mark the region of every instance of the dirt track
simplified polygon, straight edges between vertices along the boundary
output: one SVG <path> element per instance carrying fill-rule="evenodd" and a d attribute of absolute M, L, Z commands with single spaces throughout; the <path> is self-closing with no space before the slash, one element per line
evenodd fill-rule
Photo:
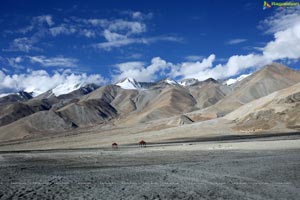
<path fill-rule="evenodd" d="M 224 144 L 216 143 L 213 147 L 221 147 L 217 150 L 199 150 L 202 144 L 181 146 L 180 148 L 175 146 L 168 148 L 131 148 L 115 150 L 98 150 L 94 149 L 86 150 L 55 151 L 0 153 L 0 199 L 137 199 L 262 199 L 299 199 L 300 179 L 300 149 L 254 150 L 236 149 L 222 149 L 222 144 L 224 148 Z M 261 142 L 260 146 L 272 144 Z M 251 143 L 238 144 L 244 146 Z"/>

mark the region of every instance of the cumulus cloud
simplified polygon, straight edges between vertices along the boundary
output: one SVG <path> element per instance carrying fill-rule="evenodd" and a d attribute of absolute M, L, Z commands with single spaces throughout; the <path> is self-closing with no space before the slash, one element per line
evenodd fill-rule
<path fill-rule="evenodd" d="M 60 73 L 55 71 L 53 75 L 50 74 L 44 70 L 38 70 L 34 71 L 28 70 L 27 73 L 19 74 L 15 74 L 9 75 L 4 72 L 0 69 L 0 94 L 11 93 L 23 90 L 27 92 L 32 92 L 36 95 L 40 94 L 49 90 L 61 84 L 68 85 L 74 85 L 80 83 L 93 83 L 101 85 L 107 82 L 101 75 L 97 74 L 88 75 L 84 73 L 82 74 L 77 74 L 71 73 L 68 69 Z"/>
<path fill-rule="evenodd" d="M 202 73 L 213 66 L 213 63 L 215 59 L 215 55 L 213 54 L 212 53 L 209 57 L 205 58 L 201 61 L 191 62 L 184 62 L 176 65 L 172 65 L 174 66 L 171 73 L 171 76 L 175 78 L 177 77 L 190 78 L 195 78 L 202 79 Z"/>
<path fill-rule="evenodd" d="M 114 76 L 118 78 L 130 77 L 144 81 L 155 80 L 162 71 L 162 73 L 175 79 L 196 78 L 200 80 L 204 80 L 211 77 L 217 79 L 223 79 L 239 75 L 240 74 L 247 70 L 259 68 L 272 62 L 281 60 L 294 62 L 300 59 L 300 12 L 295 12 L 295 9 L 285 9 L 277 11 L 274 16 L 269 17 L 261 22 L 260 23 L 259 27 L 265 29 L 265 34 L 271 34 L 275 37 L 263 47 L 259 49 L 259 53 L 251 53 L 244 55 L 234 55 L 228 58 L 227 62 L 224 64 L 216 64 L 216 56 L 212 54 L 206 58 L 194 57 L 196 56 L 186 57 L 189 62 L 175 63 L 171 63 L 159 58 L 160 64 L 158 68 L 153 68 L 141 63 L 133 68 L 124 69 L 120 63 L 118 66 L 119 70 L 117 75 Z M 245 39 L 233 39 L 227 43 L 230 44 L 237 44 L 246 41 Z M 101 46 L 101 48 L 106 48 L 112 45 L 123 45 L 121 44 L 105 44 L 108 46 Z M 127 41 L 128 43 L 133 42 L 147 42 L 145 41 Z M 153 64 L 153 59 L 151 63 Z"/>
<path fill-rule="evenodd" d="M 287 9 L 276 9 L 276 12 L 271 16 L 261 21 L 260 22 L 258 26 L 259 29 L 264 30 L 266 34 L 274 34 L 274 33 L 288 29 L 294 26 L 295 24 L 296 23 L 300 21 L 300 13 L 299 15 L 300 8 L 298 7 L 291 7 Z"/>
<path fill-rule="evenodd" d="M 300 58 L 300 13 L 295 11 L 294 9 L 284 9 L 279 11 L 274 15 L 262 21 L 259 25 L 265 29 L 267 34 L 273 34 L 274 39 L 266 44 L 265 46 L 259 49 L 260 53 L 252 53 L 244 55 L 232 55 L 225 64 L 212 65 L 216 58 L 212 55 L 200 62 L 190 62 L 177 64 L 175 70 L 172 71 L 172 77 L 176 78 L 180 77 L 185 78 L 197 78 L 201 80 L 211 77 L 218 79 L 226 78 L 238 75 L 248 69 L 255 68 L 259 68 L 274 61 L 283 60 L 287 61 L 291 60 L 294 62 Z"/>
<path fill-rule="evenodd" d="M 117 81 L 128 77 L 136 79 L 138 81 L 156 81 L 158 78 L 168 76 L 176 79 L 181 78 L 197 78 L 200 80 L 204 79 L 208 76 L 206 74 L 210 69 L 213 65 L 215 59 L 215 55 L 213 54 L 205 58 L 200 61 L 194 62 L 184 62 L 175 64 L 164 60 L 159 57 L 154 57 L 149 65 L 147 65 L 143 62 L 130 62 L 120 63 L 115 66 L 117 69 L 113 77 L 115 81 Z"/>
<path fill-rule="evenodd" d="M 263 49 L 263 56 L 269 59 L 275 60 L 280 59 L 286 58 L 293 59 L 299 59 L 300 57 L 300 21 L 297 21 L 293 26 L 284 30 L 276 32 L 274 35 L 275 39 L 267 44 Z"/>
<path fill-rule="evenodd" d="M 160 57 L 156 57 L 151 60 L 151 61 L 150 65 L 146 66 L 145 67 L 145 63 L 141 62 L 132 62 L 120 63 L 115 66 L 117 68 L 116 72 L 113 76 L 114 81 L 118 81 L 127 77 L 129 77 L 133 78 L 138 81 L 156 81 L 159 76 L 163 76 L 167 75 L 168 71 L 171 69 L 172 65 L 171 63 L 167 63 L 164 59 L 163 61 Z"/>
<path fill-rule="evenodd" d="M 227 78 L 241 74 L 244 71 L 255 68 L 259 68 L 274 61 L 283 60 L 291 60 L 294 62 L 300 58 L 300 21 L 297 16 L 300 16 L 299 12 L 295 15 L 295 13 L 291 13 L 287 11 L 282 11 L 280 19 L 271 17 L 266 20 L 271 23 L 267 29 L 269 31 L 278 31 L 273 33 L 274 39 L 261 48 L 259 53 L 252 53 L 244 55 L 234 55 L 230 57 L 225 64 L 213 64 L 216 60 L 216 56 L 213 54 L 199 61 L 184 62 L 175 64 L 162 60 L 162 63 L 168 63 L 163 67 L 170 67 L 169 76 L 175 79 L 196 78 L 200 80 L 204 80 L 211 77 L 217 79 L 222 79 Z M 147 71 L 147 67 L 140 67 L 139 70 L 135 70 L 134 77 L 139 77 L 138 72 L 142 74 Z M 154 79 L 156 73 L 151 73 L 147 78 L 148 80 Z M 284 24 L 286 21 L 289 25 L 284 29 L 277 26 Z M 124 71 L 121 75 L 125 75 L 131 76 Z M 159 69 L 155 71 L 159 74 Z M 293 21 L 291 16 L 295 17 Z"/>

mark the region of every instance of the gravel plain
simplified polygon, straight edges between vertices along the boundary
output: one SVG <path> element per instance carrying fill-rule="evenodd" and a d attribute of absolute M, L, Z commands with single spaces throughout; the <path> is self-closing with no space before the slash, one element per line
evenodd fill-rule
<path fill-rule="evenodd" d="M 116 150 L 108 149 L 83 149 L 61 150 L 5 152 L 0 153 L 0 199 L 141 199 L 268 199 L 300 199 L 300 140 L 253 141 L 249 140 L 245 142 L 241 141 L 187 143 L 164 146 L 140 148 L 136 147 L 121 147 Z"/>

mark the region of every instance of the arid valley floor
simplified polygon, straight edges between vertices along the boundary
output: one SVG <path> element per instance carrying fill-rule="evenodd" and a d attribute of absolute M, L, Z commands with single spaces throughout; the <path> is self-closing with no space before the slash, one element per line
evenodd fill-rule
<path fill-rule="evenodd" d="M 246 138 L 242 139 L 221 141 L 193 142 L 180 142 L 165 144 L 151 144 L 145 148 L 141 148 L 135 145 L 127 145 L 121 146 L 117 149 L 103 148 L 53 150 L 19 151 L 15 152 L 2 150 L 0 154 L 0 199 L 265 199 L 299 199 L 300 179 L 300 135 L 296 133 L 291 135 L 271 137 Z"/>
<path fill-rule="evenodd" d="M 202 81 L 192 79 L 191 85 L 181 84 L 169 79 L 149 83 L 141 82 L 128 78 L 116 84 L 100 86 L 86 85 L 69 93 L 57 96 L 53 93 L 54 89 L 34 97 L 24 92 L 13 94 L 0 98 L 0 199 L 104 199 L 230 199 L 300 199 L 300 72 L 277 63 L 266 66 L 232 85 L 227 85 L 221 81 L 210 78 Z M 139 147 L 139 141 L 146 141 L 147 147 Z M 119 144 L 117 149 L 111 148 L 114 143 Z"/>

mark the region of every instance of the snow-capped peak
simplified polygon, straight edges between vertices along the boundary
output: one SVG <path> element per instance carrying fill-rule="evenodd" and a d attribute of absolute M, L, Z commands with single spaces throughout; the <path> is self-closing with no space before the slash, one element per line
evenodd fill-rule
<path fill-rule="evenodd" d="M 163 81 L 166 83 L 172 85 L 177 85 L 179 84 L 175 81 L 169 78 L 167 78 Z"/>
<path fill-rule="evenodd" d="M 115 84 L 117 85 L 124 89 L 141 89 L 141 86 L 135 79 L 131 78 L 127 78 L 123 79 L 122 81 L 120 81 L 117 83 Z"/>
<path fill-rule="evenodd" d="M 224 85 L 228 85 L 228 86 L 240 81 L 247 77 L 251 75 L 252 73 L 248 74 L 245 74 L 241 75 L 238 77 L 234 79 L 233 78 L 229 79 L 224 82 Z"/>
<path fill-rule="evenodd" d="M 198 79 L 193 78 L 190 78 L 182 80 L 179 84 L 183 86 L 189 86 L 194 84 L 198 82 Z"/>
<path fill-rule="evenodd" d="M 52 89 L 52 93 L 56 96 L 60 96 L 60 95 L 69 93 L 80 88 L 84 86 L 85 84 L 84 82 L 70 83 L 66 82 L 66 83 L 61 84 Z"/>

